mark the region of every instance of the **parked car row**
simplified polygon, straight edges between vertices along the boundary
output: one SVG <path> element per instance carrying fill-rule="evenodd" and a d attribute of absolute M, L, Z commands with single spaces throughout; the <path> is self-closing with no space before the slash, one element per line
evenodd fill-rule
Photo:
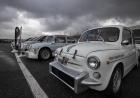
<path fill-rule="evenodd" d="M 138 51 L 135 45 L 133 34 L 133 31 L 127 27 L 121 26 L 106 26 L 108 27 L 104 27 L 94 28 L 86 31 L 82 34 L 77 43 L 72 43 L 76 41 L 72 40 L 70 41 L 67 36 L 63 35 L 46 36 L 42 36 L 38 38 L 34 41 L 29 42 L 29 41 L 23 43 L 22 50 L 24 50 L 25 55 L 27 58 L 42 59 L 46 60 L 50 58 L 51 56 L 55 56 L 55 57 L 54 61 L 49 64 L 49 72 L 58 79 L 70 88 L 76 93 L 79 93 L 84 91 L 90 88 L 99 91 L 106 91 L 106 94 L 118 96 L 120 93 L 122 83 L 122 79 L 135 67 L 138 67 L 138 55 L 139 57 Z"/>

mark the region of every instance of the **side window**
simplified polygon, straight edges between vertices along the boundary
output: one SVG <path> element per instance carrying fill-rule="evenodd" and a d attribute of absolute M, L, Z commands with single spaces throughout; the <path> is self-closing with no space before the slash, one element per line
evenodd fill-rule
<path fill-rule="evenodd" d="M 64 37 L 56 37 L 55 40 L 56 43 L 66 43 L 66 38 Z"/>
<path fill-rule="evenodd" d="M 41 41 L 45 41 L 47 37 L 45 36 L 41 38 Z"/>
<path fill-rule="evenodd" d="M 53 40 L 53 36 L 46 36 L 43 41 L 46 42 L 52 42 Z"/>
<path fill-rule="evenodd" d="M 132 44 L 132 40 L 131 33 L 129 30 L 125 29 L 124 29 L 123 33 L 122 37 L 123 35 L 122 40 L 125 41 L 123 40 L 128 40 L 130 44 Z"/>

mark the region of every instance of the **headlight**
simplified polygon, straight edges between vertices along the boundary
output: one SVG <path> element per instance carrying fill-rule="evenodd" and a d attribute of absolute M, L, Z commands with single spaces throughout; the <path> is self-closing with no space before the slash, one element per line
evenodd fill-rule
<path fill-rule="evenodd" d="M 89 57 L 87 60 L 87 64 L 89 68 L 94 69 L 98 69 L 100 66 L 100 60 L 96 57 Z"/>
<path fill-rule="evenodd" d="M 31 50 L 32 49 L 32 45 L 27 45 L 27 49 Z"/>
<path fill-rule="evenodd" d="M 58 54 L 55 50 L 54 56 L 57 57 L 58 55 Z"/>

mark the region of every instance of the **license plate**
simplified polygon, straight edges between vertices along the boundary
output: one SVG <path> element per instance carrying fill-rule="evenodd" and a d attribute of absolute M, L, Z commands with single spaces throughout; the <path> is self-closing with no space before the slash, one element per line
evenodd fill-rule
<path fill-rule="evenodd" d="M 63 59 L 59 59 L 59 62 L 65 65 L 67 64 L 69 59 L 65 57 L 61 58 Z"/>

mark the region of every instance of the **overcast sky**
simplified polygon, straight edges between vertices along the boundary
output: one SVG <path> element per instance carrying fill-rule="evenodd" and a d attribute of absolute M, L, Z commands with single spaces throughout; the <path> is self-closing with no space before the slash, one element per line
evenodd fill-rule
<path fill-rule="evenodd" d="M 138 25 L 140 24 L 140 0 L 0 0 L 0 38 L 12 38 L 14 35 L 14 30 L 15 26 L 22 26 L 23 28 L 23 38 L 25 38 L 33 36 L 37 36 L 42 34 L 42 32 L 50 33 L 71 34 L 80 33 L 86 29 L 98 26 L 113 25 L 117 25 L 119 24 L 127 26 Z"/>

